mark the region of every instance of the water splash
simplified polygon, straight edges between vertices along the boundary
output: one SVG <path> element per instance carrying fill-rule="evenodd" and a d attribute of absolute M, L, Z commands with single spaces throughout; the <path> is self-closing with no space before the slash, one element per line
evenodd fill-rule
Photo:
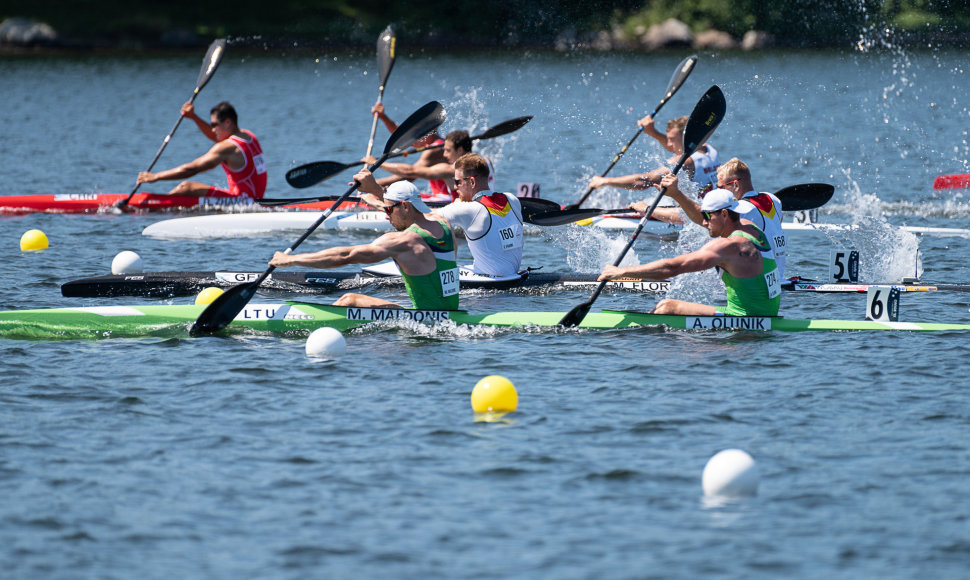
<path fill-rule="evenodd" d="M 624 236 L 618 236 L 595 227 L 571 227 L 548 229 L 548 236 L 550 240 L 566 252 L 566 261 L 570 271 L 581 273 L 600 273 L 606 264 L 612 264 L 629 239 Z M 631 266 L 640 264 L 639 259 L 634 251 L 628 251 L 620 266 Z"/>

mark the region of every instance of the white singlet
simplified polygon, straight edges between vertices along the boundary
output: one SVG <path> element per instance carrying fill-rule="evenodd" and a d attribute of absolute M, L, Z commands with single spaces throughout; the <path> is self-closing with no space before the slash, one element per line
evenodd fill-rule
<path fill-rule="evenodd" d="M 435 209 L 434 213 L 446 219 L 452 227 L 463 231 L 474 260 L 472 267 L 474 273 L 494 277 L 514 276 L 519 272 L 523 250 L 523 232 L 521 203 L 514 195 L 483 191 L 476 194 L 474 201 L 468 202 L 457 201 L 442 208 Z"/>

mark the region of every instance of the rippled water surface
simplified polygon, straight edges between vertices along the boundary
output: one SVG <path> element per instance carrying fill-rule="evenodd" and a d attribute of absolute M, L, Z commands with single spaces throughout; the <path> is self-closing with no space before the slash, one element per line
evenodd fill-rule
<path fill-rule="evenodd" d="M 967 334 L 821 333 L 814 334 L 690 333 L 657 329 L 598 332 L 517 332 L 475 329 L 401 327 L 348 333 L 348 354 L 335 363 L 306 358 L 302 336 L 42 342 L 1 340 L 4 385 L 0 392 L 0 561 L 6 577 L 205 578 L 410 577 L 542 578 L 965 577 L 970 561 L 966 480 L 970 469 Z M 963 53 L 886 51 L 701 55 L 696 71 L 658 117 L 663 121 L 686 113 L 714 82 L 727 95 L 728 115 L 712 139 L 725 159 L 737 155 L 751 164 L 757 187 L 768 191 L 811 180 L 836 185 L 835 199 L 820 212 L 822 221 L 862 224 L 858 233 L 792 237 L 788 274 L 824 278 L 831 249 L 860 249 L 863 281 L 885 282 L 916 274 L 919 248 L 923 280 L 970 283 L 970 239 L 915 237 L 897 226 L 967 227 L 967 190 L 933 191 L 937 174 L 970 172 L 967 137 L 970 97 Z M 499 54 L 454 56 L 402 52 L 389 80 L 384 103 L 398 121 L 430 99 L 442 101 L 450 117 L 443 129 L 468 128 L 474 132 L 527 113 L 535 119 L 513 135 L 475 145 L 496 161 L 499 190 L 535 181 L 550 200 L 574 201 L 635 131 L 634 120 L 655 106 L 682 55 Z M 175 58 L 39 57 L 2 59 L 4 194 L 130 191 L 190 95 L 202 54 Z M 231 50 L 196 102 L 203 112 L 223 98 L 236 104 L 242 125 L 260 136 L 269 163 L 271 196 L 300 195 L 283 181 L 287 169 L 312 160 L 355 161 L 366 145 L 378 82 L 373 55 L 315 54 L 251 55 Z M 287 247 L 299 234 L 206 240 L 158 240 L 140 235 L 145 226 L 174 215 L 0 216 L 0 251 L 5 256 L 0 301 L 3 309 L 146 302 L 144 298 L 64 299 L 59 284 L 79 277 L 106 274 L 117 251 L 136 250 L 150 270 L 262 270 L 273 251 Z M 552 271 L 594 272 L 614 258 L 626 239 L 619 235 L 570 226 L 528 237 L 525 262 Z M 721 504 L 704 500 L 700 483 L 704 463 L 717 451 L 733 447 L 746 449 L 758 462 L 762 479 L 757 497 Z M 586 290 L 463 294 L 467 310 L 566 310 L 588 298 Z M 506 375 L 519 389 L 519 410 L 496 422 L 477 422 L 468 402 L 473 385 L 488 373 Z M 970 293 L 905 293 L 901 320 L 970 322 Z M 782 309 L 788 317 L 863 318 L 864 295 L 784 295 Z M 157 167 L 169 168 L 202 153 L 208 144 L 191 125 L 182 125 Z M 707 233 L 693 229 L 676 242 L 638 241 L 632 261 L 672 255 L 703 243 Z M 666 157 L 644 137 L 615 168 L 615 175 L 653 168 Z M 714 302 L 721 291 L 711 275 L 687 275 L 674 286 L 675 297 Z M 319 231 L 303 248 L 366 242 L 374 233 Z M 648 310 L 657 297 L 605 292 L 596 306 Z M 45 252 L 20 253 L 18 237 L 32 227 L 44 230 L 52 242 Z M 587 205 L 607 208 L 630 200 L 626 191 L 598 191 Z M 309 191 L 342 194 L 348 173 Z M 378 295 L 404 301 L 401 290 L 386 287 Z"/>

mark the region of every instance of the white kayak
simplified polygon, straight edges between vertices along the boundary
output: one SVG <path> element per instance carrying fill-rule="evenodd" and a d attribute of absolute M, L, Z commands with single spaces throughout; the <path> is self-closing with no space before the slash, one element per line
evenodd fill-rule
<path fill-rule="evenodd" d="M 641 216 L 633 215 L 608 215 L 591 218 L 577 223 L 581 225 L 589 225 L 610 231 L 633 231 L 637 226 Z M 784 231 L 791 233 L 834 232 L 851 231 L 860 227 L 856 225 L 820 223 L 806 223 L 784 222 L 782 226 Z M 916 234 L 946 237 L 970 237 L 970 229 L 906 226 L 901 226 L 902 230 Z M 671 226 L 665 223 L 671 228 L 674 236 L 681 226 Z M 647 224 L 661 223 L 652 221 Z M 644 232 L 649 231 L 645 228 Z"/>
<path fill-rule="evenodd" d="M 255 235 L 281 232 L 306 230 L 321 216 L 320 212 L 293 211 L 208 215 L 168 219 L 157 222 L 146 227 L 143 231 L 143 235 L 158 238 L 174 239 L 191 238 L 250 237 Z M 349 212 L 338 211 L 331 214 L 324 222 L 321 227 L 325 229 L 365 229 L 379 231 L 391 231 L 391 226 L 384 213 L 371 211 Z"/>
<path fill-rule="evenodd" d="M 148 226 L 141 232 L 146 236 L 168 239 L 198 239 L 232 237 L 249 237 L 262 234 L 273 234 L 286 231 L 302 231 L 310 227 L 320 216 L 320 212 L 292 211 L 209 215 L 186 217 L 162 220 Z M 393 229 L 382 211 L 337 211 L 327 218 L 321 227 L 325 229 L 387 231 Z M 636 228 L 637 221 L 615 216 L 598 216 L 575 223 L 582 225 L 591 225 L 613 231 Z M 669 238 L 677 236 L 682 227 L 651 219 L 645 227 L 642 236 L 647 237 Z M 526 224 L 525 234 L 535 234 L 541 231 L 538 226 Z"/>

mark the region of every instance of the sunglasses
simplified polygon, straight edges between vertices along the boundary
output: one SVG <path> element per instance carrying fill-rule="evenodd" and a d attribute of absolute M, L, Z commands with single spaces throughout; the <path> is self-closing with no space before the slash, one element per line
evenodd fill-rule
<path fill-rule="evenodd" d="M 210 126 L 211 128 L 215 128 L 216 127 L 222 123 L 221 119 L 220 121 L 218 121 L 210 122 Z"/>
<path fill-rule="evenodd" d="M 739 181 L 739 179 L 735 179 L 722 184 L 718 184 L 718 188 L 725 188 L 732 184 L 740 182 Z"/>
<path fill-rule="evenodd" d="M 708 221 L 710 221 L 713 215 L 717 213 L 718 209 L 714 211 L 702 211 L 701 213 L 704 219 Z"/>
<path fill-rule="evenodd" d="M 462 182 L 469 180 L 474 179 L 474 176 L 467 176 L 465 177 L 455 177 L 455 183 L 456 188 L 460 186 Z"/>
<path fill-rule="evenodd" d="M 389 215 L 392 213 L 394 208 L 398 206 L 404 202 L 398 202 L 389 205 L 385 205 L 383 209 L 386 214 Z"/>

